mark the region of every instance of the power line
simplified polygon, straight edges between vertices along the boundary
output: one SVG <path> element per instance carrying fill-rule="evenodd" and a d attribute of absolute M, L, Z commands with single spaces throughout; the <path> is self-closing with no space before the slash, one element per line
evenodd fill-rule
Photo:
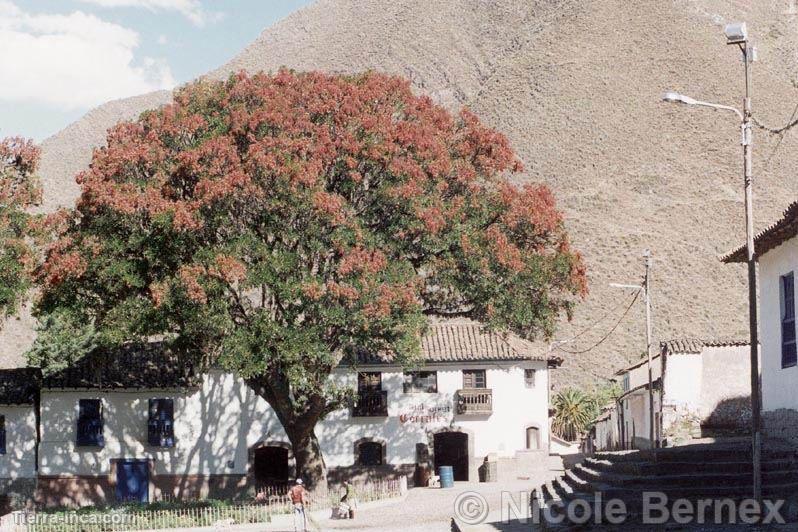
<path fill-rule="evenodd" d="M 596 327 L 617 310 L 623 306 L 624 301 L 620 301 L 619 303 L 610 309 L 594 322 L 572 337 L 565 340 L 557 341 L 553 342 L 556 344 L 564 344 L 569 343 L 579 338 L 589 331 Z"/>
<path fill-rule="evenodd" d="M 589 348 L 582 350 L 573 351 L 560 348 L 557 349 L 569 354 L 583 354 L 596 348 L 609 338 L 609 337 L 620 325 L 623 320 L 629 312 L 639 297 L 641 291 L 638 291 L 624 312 L 615 324 L 601 339 Z"/>
<path fill-rule="evenodd" d="M 798 125 L 798 119 L 795 119 L 796 110 L 798 110 L 798 105 L 797 105 L 786 125 L 776 128 L 768 126 L 759 121 L 756 117 L 752 116 L 751 119 L 754 124 L 761 129 L 773 134 L 781 134 L 786 131 L 797 125 Z"/>

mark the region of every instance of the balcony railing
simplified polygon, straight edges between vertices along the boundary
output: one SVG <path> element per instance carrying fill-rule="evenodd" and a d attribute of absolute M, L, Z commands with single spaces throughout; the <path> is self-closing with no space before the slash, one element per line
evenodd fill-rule
<path fill-rule="evenodd" d="M 492 414 L 492 389 L 462 389 L 457 392 L 456 400 L 457 414 L 462 415 L 488 415 Z"/>
<path fill-rule="evenodd" d="M 353 417 L 364 417 L 387 416 L 388 410 L 387 391 L 383 390 L 374 390 L 370 391 L 358 391 L 353 408 Z"/>

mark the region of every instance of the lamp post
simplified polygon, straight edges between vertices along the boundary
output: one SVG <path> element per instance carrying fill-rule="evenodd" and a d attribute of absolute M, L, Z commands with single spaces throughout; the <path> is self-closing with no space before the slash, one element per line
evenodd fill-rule
<path fill-rule="evenodd" d="M 652 449 L 656 449 L 659 445 L 656 435 L 655 426 L 652 356 L 652 322 L 651 317 L 650 284 L 651 254 L 649 250 L 645 250 L 643 256 L 645 259 L 645 273 L 644 280 L 642 285 L 638 285 L 611 283 L 610 286 L 616 288 L 631 289 L 643 293 L 645 300 L 646 324 L 647 364 L 648 372 L 649 419 L 649 439 Z M 654 455 L 656 461 L 656 452 Z"/>
<path fill-rule="evenodd" d="M 761 501 L 762 491 L 761 462 L 761 371 L 759 354 L 757 297 L 758 279 L 755 259 L 752 198 L 752 140 L 751 117 L 751 79 L 750 64 L 755 59 L 756 49 L 749 45 L 746 23 L 735 23 L 726 25 L 724 31 L 729 45 L 736 45 L 742 50 L 745 75 L 745 95 L 742 112 L 734 107 L 704 102 L 671 91 L 664 93 L 663 100 L 668 102 L 709 107 L 733 112 L 740 118 L 741 126 L 743 153 L 747 260 L 748 269 L 751 389 L 753 476 L 753 495 L 756 500 Z"/>

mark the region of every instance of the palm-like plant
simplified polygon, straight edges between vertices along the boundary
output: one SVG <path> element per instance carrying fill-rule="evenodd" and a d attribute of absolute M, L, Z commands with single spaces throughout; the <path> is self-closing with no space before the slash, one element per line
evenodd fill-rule
<path fill-rule="evenodd" d="M 598 414 L 598 406 L 594 398 L 579 389 L 565 389 L 557 394 L 553 401 L 554 416 L 553 417 L 552 428 L 555 434 L 568 441 L 575 441 L 582 433 L 586 431 Z"/>

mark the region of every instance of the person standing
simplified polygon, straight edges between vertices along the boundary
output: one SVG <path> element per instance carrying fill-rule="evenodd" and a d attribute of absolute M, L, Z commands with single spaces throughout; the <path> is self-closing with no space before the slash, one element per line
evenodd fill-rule
<path fill-rule="evenodd" d="M 297 478 L 295 485 L 290 488 L 289 492 L 289 496 L 294 508 L 293 516 L 294 528 L 295 532 L 301 531 L 303 532 L 307 531 L 307 520 L 305 511 L 305 507 L 308 501 L 308 493 L 304 486 L 301 478 Z"/>
<path fill-rule="evenodd" d="M 354 518 L 354 514 L 353 501 L 351 500 L 352 490 L 352 484 L 346 480 L 343 483 L 343 495 L 340 500 L 339 509 L 340 518 L 347 518 L 351 519 Z"/>

